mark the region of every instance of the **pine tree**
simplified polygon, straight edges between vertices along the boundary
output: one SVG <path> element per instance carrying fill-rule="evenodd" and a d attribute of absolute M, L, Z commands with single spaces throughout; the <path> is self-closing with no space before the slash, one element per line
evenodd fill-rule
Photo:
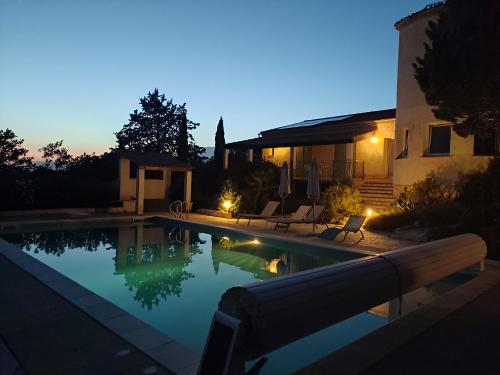
<path fill-rule="evenodd" d="M 223 169 L 224 165 L 225 140 L 223 120 L 222 116 L 221 116 L 217 126 L 217 129 L 215 137 L 214 161 L 214 163 L 217 169 Z"/>
<path fill-rule="evenodd" d="M 158 89 L 156 89 L 140 99 L 141 111 L 135 110 L 130 116 L 129 121 L 119 132 L 115 133 L 118 145 L 118 150 L 141 152 L 151 152 L 162 153 L 181 158 L 186 161 L 194 162 L 202 160 L 205 149 L 196 144 L 190 132 L 198 127 L 200 123 L 195 123 L 188 119 L 187 114 L 186 103 L 179 105 L 175 104 L 172 99 L 167 100 L 164 94 L 160 95 Z"/>

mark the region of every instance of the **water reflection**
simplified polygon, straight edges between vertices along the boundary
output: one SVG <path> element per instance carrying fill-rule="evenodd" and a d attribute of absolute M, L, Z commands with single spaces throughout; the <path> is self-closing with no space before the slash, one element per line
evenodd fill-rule
<path fill-rule="evenodd" d="M 135 290 L 134 299 L 140 302 L 142 306 L 150 310 L 168 297 L 173 296 L 180 297 L 182 292 L 182 283 L 187 280 L 196 276 L 185 269 L 192 261 L 193 256 L 202 252 L 199 246 L 202 242 L 199 237 L 198 233 L 192 233 L 189 229 L 173 228 L 167 228 L 163 226 L 148 226 L 140 224 L 132 228 L 119 228 L 115 262 L 115 274 L 123 275 L 125 279 L 125 284 L 131 291 Z"/>

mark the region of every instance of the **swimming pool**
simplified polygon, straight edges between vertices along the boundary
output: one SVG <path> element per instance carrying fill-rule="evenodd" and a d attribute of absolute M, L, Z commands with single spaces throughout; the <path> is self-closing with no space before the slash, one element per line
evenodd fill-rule
<path fill-rule="evenodd" d="M 164 219 L 155 219 L 142 222 L 105 222 L 98 224 L 52 225 L 27 227 L 17 233 L 2 233 L 3 237 L 37 259 L 197 352 L 202 351 L 212 317 L 222 294 L 230 287 L 358 258 L 365 255 L 316 246 L 305 246 L 297 243 L 249 236 L 228 230 Z M 389 307 L 380 306 L 369 312 L 360 314 L 269 354 L 269 360 L 261 373 L 288 373 L 301 368 L 311 362 L 385 324 L 389 313 Z M 433 295 L 455 285 L 456 280 L 418 292 Z M 418 301 L 426 298 L 419 296 Z"/>

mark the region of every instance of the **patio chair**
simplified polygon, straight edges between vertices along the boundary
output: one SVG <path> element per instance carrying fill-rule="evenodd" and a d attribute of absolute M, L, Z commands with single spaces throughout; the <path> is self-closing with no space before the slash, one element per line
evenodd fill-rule
<path fill-rule="evenodd" d="M 353 233 L 360 232 L 361 236 L 362 236 L 360 240 L 364 240 L 364 235 L 361 228 L 364 223 L 366 219 L 366 216 L 351 215 L 346 223 L 343 227 L 339 227 L 329 228 L 317 235 L 318 237 L 323 239 L 332 240 L 336 238 L 340 233 L 345 232 L 345 234 L 341 242 L 345 240 L 348 234 L 352 232 Z M 316 234 L 312 233 L 305 236 L 316 236 Z"/>
<path fill-rule="evenodd" d="M 280 203 L 281 202 L 275 201 L 268 201 L 268 202 L 261 212 L 260 214 L 239 213 L 236 215 L 237 219 L 236 223 L 239 223 L 239 220 L 243 218 L 248 220 L 247 226 L 248 225 L 249 225 L 252 219 L 264 219 L 277 218 L 274 214 Z"/>
<path fill-rule="evenodd" d="M 267 220 L 270 222 L 276 223 L 275 228 L 273 229 L 277 230 L 279 228 L 285 228 L 285 232 L 287 232 L 291 224 L 298 223 L 309 223 L 306 220 L 310 218 L 312 221 L 312 213 L 310 217 L 309 215 L 312 210 L 312 206 L 306 205 L 301 205 L 290 217 L 286 218 L 279 218 Z M 318 218 L 324 208 L 324 207 L 321 210 L 315 210 L 315 217 L 316 215 Z M 319 208 L 323 206 L 315 206 Z M 320 212 L 316 214 L 316 211 Z"/>

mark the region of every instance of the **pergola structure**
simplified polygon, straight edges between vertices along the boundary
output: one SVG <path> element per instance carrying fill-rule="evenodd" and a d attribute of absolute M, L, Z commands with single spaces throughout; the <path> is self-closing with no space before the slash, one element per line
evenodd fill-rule
<path fill-rule="evenodd" d="M 120 199 L 123 203 L 123 208 L 125 212 L 135 212 L 137 214 L 144 214 L 145 201 L 160 202 L 168 202 L 172 178 L 172 172 L 184 172 L 183 202 L 191 203 L 192 166 L 173 157 L 164 154 L 144 152 L 121 152 L 119 158 L 119 173 Z"/>

